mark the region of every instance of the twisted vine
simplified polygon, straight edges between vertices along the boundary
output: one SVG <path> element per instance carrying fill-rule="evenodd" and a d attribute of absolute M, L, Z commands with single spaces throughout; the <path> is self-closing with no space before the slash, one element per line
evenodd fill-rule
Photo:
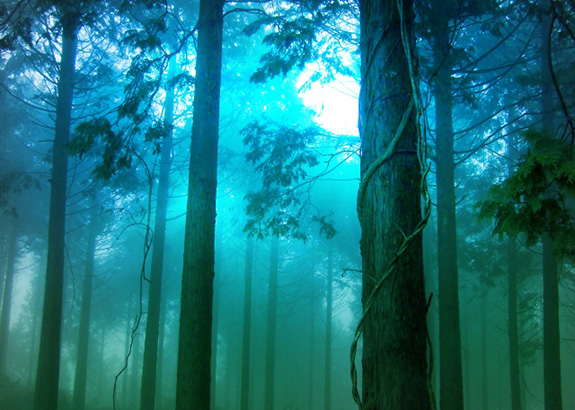
<path fill-rule="evenodd" d="M 350 373 L 352 384 L 352 396 L 359 410 L 362 410 L 363 406 L 358 387 L 358 372 L 355 364 L 358 344 L 364 330 L 365 321 L 380 291 L 392 272 L 399 259 L 408 248 L 412 240 L 421 234 L 427 224 L 431 211 L 431 200 L 427 185 L 427 178 L 430 168 L 426 157 L 427 149 L 425 137 L 425 121 L 422 121 L 425 112 L 416 79 L 417 77 L 413 62 L 415 58 L 411 46 L 403 12 L 403 0 L 396 0 L 400 18 L 400 29 L 402 44 L 406 56 L 410 77 L 412 96 L 390 143 L 383 154 L 370 164 L 361 181 L 358 193 L 357 210 L 360 221 L 363 220 L 363 203 L 366 190 L 369 183 L 377 170 L 392 157 L 396 145 L 405 130 L 409 117 L 415 108 L 417 123 L 423 125 L 417 127 L 418 140 L 417 149 L 418 159 L 422 173 L 420 184 L 420 189 L 424 202 L 424 206 L 422 218 L 414 230 L 410 235 L 404 235 L 404 239 L 394 256 L 375 285 L 365 304 L 363 314 L 357 326 L 350 350 Z M 430 381 L 432 367 L 429 367 L 427 381 L 432 410 L 436 408 Z M 431 343 L 427 334 L 426 338 L 429 346 Z M 432 363 L 432 356 L 429 361 Z"/>

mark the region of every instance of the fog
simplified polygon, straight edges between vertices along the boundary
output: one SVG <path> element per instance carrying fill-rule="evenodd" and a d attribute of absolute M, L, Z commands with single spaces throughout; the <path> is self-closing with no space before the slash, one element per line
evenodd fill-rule
<path fill-rule="evenodd" d="M 223 18 L 200 20 L 199 1 L 6 2 L 0 10 L 0 410 L 200 409 L 231 410 L 391 409 L 372 397 L 368 385 L 408 403 L 410 388 L 421 384 L 402 347 L 424 346 L 415 357 L 425 373 L 427 395 L 418 408 L 463 409 L 569 409 L 575 404 L 571 375 L 575 363 L 575 283 L 573 273 L 574 117 L 573 73 L 575 8 L 568 2 L 406 2 L 412 16 L 390 13 L 408 26 L 389 24 L 401 36 L 384 58 L 374 56 L 381 51 L 360 27 L 376 15 L 366 1 L 200 1 L 223 6 Z M 403 176 L 376 170 L 414 154 L 416 200 L 408 198 L 409 187 L 392 185 Z M 388 358 L 375 374 L 362 375 L 363 339 L 375 334 L 368 319 L 382 325 L 382 338 L 365 344 Z M 393 210 L 374 207 L 397 236 L 367 224 L 367 202 L 380 203 L 393 197 Z M 382 77 L 413 87 L 377 98 L 372 83 Z M 221 75 L 202 65 L 217 60 L 217 22 L 223 24 Z M 418 313 L 428 328 L 411 340 L 418 323 L 401 321 Z M 403 230 L 410 210 L 423 222 L 412 232 Z M 419 257 L 423 263 L 413 282 L 402 280 Z M 373 145 L 368 144 L 373 116 L 380 120 Z M 398 137 L 416 129 L 413 147 Z M 190 385 L 207 394 L 201 398 L 184 392 Z M 370 311 L 370 298 L 389 298 Z M 397 71 L 390 65 L 402 56 L 408 60 Z M 379 77 L 367 75 L 372 65 L 383 69 Z M 363 195 L 368 184 L 378 184 L 379 190 Z M 370 260 L 369 239 L 379 244 Z M 371 263 L 380 263 L 371 278 Z"/>

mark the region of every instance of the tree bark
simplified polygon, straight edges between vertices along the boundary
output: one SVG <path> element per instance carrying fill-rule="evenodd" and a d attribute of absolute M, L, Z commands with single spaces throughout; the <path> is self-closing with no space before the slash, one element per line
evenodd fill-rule
<path fill-rule="evenodd" d="M 251 324 L 252 289 L 253 257 L 253 239 L 248 237 L 246 244 L 245 278 L 244 283 L 244 301 L 243 324 L 242 355 L 241 395 L 240 402 L 240 410 L 249 410 L 249 405 L 250 401 L 249 394 L 250 380 Z"/>
<path fill-rule="evenodd" d="M 90 320 L 92 300 L 92 293 L 96 244 L 96 240 L 98 233 L 97 219 L 98 217 L 98 208 L 92 203 L 92 209 L 88 231 L 88 245 L 86 251 L 86 257 L 80 314 L 79 333 L 77 349 L 76 365 L 74 382 L 73 401 L 73 408 L 76 410 L 83 410 L 85 406 L 86 387 L 88 363 L 88 354 L 90 334 Z"/>
<path fill-rule="evenodd" d="M 461 345 L 460 314 L 458 287 L 456 215 L 455 187 L 454 176 L 455 167 L 454 160 L 453 102 L 452 91 L 452 64 L 450 52 L 450 35 L 449 18 L 442 8 L 446 5 L 439 5 L 435 13 L 434 29 L 432 31 L 436 72 L 433 90 L 435 99 L 436 123 L 436 144 L 438 251 L 439 335 L 440 405 L 441 410 L 458 410 L 464 408 Z"/>
<path fill-rule="evenodd" d="M 191 145 L 187 213 L 185 230 L 184 265 L 183 271 L 176 398 L 176 410 L 210 410 L 210 405 L 212 321 L 215 221 L 216 212 L 217 160 L 220 91 L 222 54 L 223 10 L 224 0 L 200 0 L 200 6 L 198 28 L 198 48 L 196 68 L 195 93 L 193 109 L 192 141 Z"/>
<path fill-rule="evenodd" d="M 264 405 L 264 409 L 274 409 L 275 376 L 276 332 L 277 301 L 278 281 L 279 249 L 279 239 L 274 236 L 271 241 L 270 260 L 268 294 L 268 299 L 266 346 L 265 390 Z"/>
<path fill-rule="evenodd" d="M 17 246 L 18 238 L 15 221 L 13 221 L 12 231 L 10 236 L 6 261 L 6 271 L 4 284 L 0 318 L 0 377 L 6 374 L 6 363 L 8 348 L 10 321 L 11 317 L 12 299 L 13 285 L 14 281 L 15 265 L 17 257 Z"/>
<path fill-rule="evenodd" d="M 544 402 L 546 410 L 562 410 L 562 402 L 560 345 L 559 312 L 559 294 L 558 289 L 559 283 L 558 266 L 553 247 L 553 242 L 549 233 L 545 233 L 542 238 L 543 252 L 543 345 L 544 383 Z M 542 83 L 541 106 L 543 117 L 542 128 L 549 138 L 554 138 L 552 79 L 550 65 L 551 51 L 549 47 L 549 37 L 552 27 L 551 15 L 547 12 L 542 16 L 541 35 L 541 63 Z M 548 3 L 542 2 L 543 10 L 547 10 Z"/>
<path fill-rule="evenodd" d="M 326 296 L 326 317 L 325 330 L 326 334 L 325 349 L 325 359 L 324 378 L 325 382 L 324 391 L 324 410 L 331 410 L 331 379 L 332 357 L 332 322 L 333 300 L 333 253 L 332 244 L 328 243 L 329 248 L 328 251 L 327 279 L 326 284 L 327 289 Z"/>
<path fill-rule="evenodd" d="M 149 287 L 148 308 L 146 326 L 140 404 L 142 410 L 154 410 L 156 402 L 156 392 L 158 349 L 163 276 L 167 208 L 168 202 L 169 176 L 171 165 L 172 137 L 172 131 L 174 112 L 174 85 L 169 82 L 174 78 L 176 69 L 176 58 L 172 57 L 169 63 L 167 80 L 168 84 L 164 106 L 164 124 L 169 129 L 168 134 L 163 139 L 160 157 L 159 178 L 157 194 L 157 204 L 155 216 L 154 236 Z"/>
<path fill-rule="evenodd" d="M 358 212 L 362 231 L 361 240 L 363 290 L 363 349 L 362 410 L 410 409 L 430 409 L 426 355 L 426 316 L 427 308 L 424 285 L 422 238 L 418 228 L 422 219 L 421 202 L 421 190 L 422 176 L 418 148 L 417 120 L 413 106 L 414 98 L 410 75 L 414 64 L 411 54 L 407 54 L 403 45 L 413 51 L 415 47 L 413 32 L 413 5 L 411 1 L 398 2 L 391 0 L 360 0 L 361 44 L 361 82 L 359 127 L 362 144 L 360 192 L 358 198 Z M 381 283 L 378 294 L 372 299 L 372 290 Z M 407 245 L 402 247 L 409 236 Z"/>
<path fill-rule="evenodd" d="M 60 370 L 60 347 L 62 320 L 62 305 L 64 285 L 64 261 L 67 171 L 68 161 L 65 146 L 69 138 L 70 132 L 74 82 L 76 47 L 76 38 L 78 27 L 77 17 L 65 14 L 62 20 L 62 49 L 59 73 L 55 129 L 55 137 L 53 151 L 48 236 L 48 253 L 40 343 L 34 402 L 34 410 L 56 410 L 58 399 L 58 385 Z"/>
<path fill-rule="evenodd" d="M 518 284 L 517 275 L 517 251 L 516 244 L 514 239 L 508 238 L 508 257 L 509 261 L 508 266 L 508 322 L 510 373 L 511 405 L 511 410 L 521 410 L 520 389 L 519 345 L 518 328 L 517 303 L 517 288 Z"/>

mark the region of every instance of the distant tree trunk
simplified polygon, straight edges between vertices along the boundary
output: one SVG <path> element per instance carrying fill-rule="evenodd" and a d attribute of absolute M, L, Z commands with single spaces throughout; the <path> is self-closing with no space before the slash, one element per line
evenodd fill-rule
<path fill-rule="evenodd" d="M 310 286 L 309 290 L 310 294 L 310 303 L 309 326 L 309 350 L 308 373 L 308 380 L 309 378 L 308 387 L 309 388 L 308 395 L 308 409 L 313 410 L 314 406 L 314 370 L 315 366 L 314 359 L 315 356 L 314 349 L 316 343 L 315 336 L 315 292 L 316 292 L 314 279 L 315 275 L 315 254 L 312 255 L 310 281 Z"/>
<path fill-rule="evenodd" d="M 9 242 L 6 263 L 6 272 L 3 293 L 0 318 L 0 377 L 6 374 L 6 363 L 8 347 L 12 300 L 15 266 L 17 254 L 17 245 L 18 237 L 16 227 L 16 223 L 14 220 Z"/>
<path fill-rule="evenodd" d="M 132 370 L 130 376 L 130 399 L 131 407 L 136 408 L 140 406 L 140 384 L 141 380 L 142 360 L 141 337 L 142 337 L 140 333 L 135 333 L 133 341 L 133 345 L 131 365 Z"/>
<path fill-rule="evenodd" d="M 413 1 L 398 2 L 391 0 L 360 0 L 361 50 L 361 82 L 359 127 L 362 145 L 360 192 L 358 198 L 358 213 L 362 230 L 361 241 L 363 292 L 362 300 L 364 308 L 362 410 L 430 409 L 431 405 L 427 371 L 426 317 L 427 309 L 424 284 L 422 237 L 418 228 L 422 220 L 421 201 L 421 167 L 418 155 L 418 125 L 413 103 L 414 99 L 409 68 L 414 66 L 413 56 L 406 54 L 404 44 L 414 51 L 415 43 L 413 32 Z M 369 298 L 375 286 L 381 284 L 376 299 Z M 407 237 L 411 238 L 405 248 L 399 249 Z M 400 13 L 397 7 L 399 2 L 403 7 Z M 402 26 L 406 35 L 402 38 Z M 387 271 L 394 261 L 393 269 Z"/>
<path fill-rule="evenodd" d="M 85 406 L 86 387 L 88 363 L 88 354 L 90 334 L 90 320 L 92 300 L 92 293 L 96 244 L 98 232 L 98 226 L 97 222 L 98 214 L 98 208 L 92 202 L 92 209 L 88 231 L 88 242 L 86 252 L 86 259 L 80 313 L 79 334 L 77 348 L 76 364 L 73 395 L 73 406 L 74 410 L 83 410 Z"/>
<path fill-rule="evenodd" d="M 488 371 L 487 367 L 488 365 L 487 342 L 487 316 L 488 312 L 486 306 L 487 292 L 484 292 L 481 298 L 481 320 L 480 324 L 481 330 L 481 366 L 482 370 L 481 375 L 482 409 L 487 410 L 489 409 L 488 395 Z"/>
<path fill-rule="evenodd" d="M 543 343 L 544 381 L 544 401 L 546 410 L 562 410 L 562 405 L 560 342 L 559 315 L 559 294 L 558 289 L 559 285 L 558 264 L 554 254 L 552 238 L 548 232 L 542 236 L 543 254 L 543 298 L 544 302 L 543 317 Z M 547 133 L 550 138 L 554 138 L 552 79 L 549 61 L 551 54 L 548 37 L 552 28 L 551 14 L 547 12 L 542 16 L 541 37 L 541 60 L 542 82 L 541 107 L 543 115 L 543 131 Z M 546 11 L 548 2 L 541 1 Z"/>
<path fill-rule="evenodd" d="M 28 368 L 27 388 L 31 391 L 35 379 L 37 364 L 37 347 L 39 340 L 38 333 L 40 322 L 40 315 L 42 300 L 38 297 L 34 297 L 33 302 L 31 307 L 33 314 L 30 325 L 31 329 L 30 333 L 31 337 L 30 348 L 30 358 Z M 43 276 L 39 274 L 32 280 L 32 295 L 40 295 L 43 283 Z"/>
<path fill-rule="evenodd" d="M 464 408 L 461 348 L 460 313 L 458 287 L 456 216 L 455 186 L 454 177 L 455 166 L 454 161 L 453 102 L 452 91 L 452 58 L 450 54 L 450 30 L 448 12 L 442 9 L 447 6 L 442 3 L 435 11 L 434 27 L 432 31 L 436 72 L 433 90 L 435 101 L 436 123 L 437 216 L 438 248 L 439 336 L 440 404 L 441 410 L 459 410 Z"/>
<path fill-rule="evenodd" d="M 176 398 L 176 410 L 210 410 L 212 318 L 214 266 L 215 210 L 217 179 L 217 159 L 220 93 L 222 53 L 223 15 L 224 0 L 201 0 L 198 25 L 198 45 L 193 110 L 192 141 L 191 145 L 188 196 L 184 251 L 184 267 L 183 271 Z"/>
<path fill-rule="evenodd" d="M 157 370 L 157 374 L 156 381 L 157 379 L 156 394 L 156 408 L 163 409 L 163 384 L 164 356 L 165 333 L 166 325 L 166 299 L 165 292 L 162 292 L 162 299 L 160 309 L 160 323 L 158 345 Z"/>
<path fill-rule="evenodd" d="M 511 403 L 511 410 L 521 410 L 520 389 L 519 347 L 518 328 L 517 301 L 517 288 L 518 284 L 517 277 L 517 250 L 515 240 L 510 238 L 508 242 L 508 325 L 510 373 Z"/>
<path fill-rule="evenodd" d="M 215 251 L 217 256 L 214 263 L 216 275 L 214 283 L 213 302 L 212 340 L 211 344 L 212 348 L 211 367 L 211 381 L 210 404 L 211 409 L 215 410 L 217 406 L 217 386 L 216 381 L 217 377 L 218 351 L 219 311 L 220 294 L 224 273 L 222 262 L 221 249 L 222 249 L 223 237 L 222 235 L 216 235 Z"/>
<path fill-rule="evenodd" d="M 276 336 L 277 302 L 278 280 L 279 248 L 279 239 L 274 236 L 271 241 L 268 293 L 267 313 L 266 356 L 265 379 L 265 386 L 264 409 L 274 409 L 275 374 Z"/>
<path fill-rule="evenodd" d="M 254 246 L 252 238 L 248 238 L 246 244 L 245 276 L 244 285 L 243 333 L 242 346 L 242 364 L 241 387 L 240 410 L 249 410 L 250 399 L 249 398 L 250 387 L 251 333 L 251 317 L 252 295 L 253 254 L 253 248 Z"/>
<path fill-rule="evenodd" d="M 331 378 L 332 356 L 332 323 L 333 301 L 333 253 L 332 244 L 328 242 L 328 255 L 327 276 L 326 311 L 326 317 L 325 330 L 326 334 L 325 351 L 325 361 L 324 378 L 325 382 L 324 393 L 324 410 L 331 410 Z"/>
<path fill-rule="evenodd" d="M 60 370 L 60 347 L 62 320 L 62 305 L 64 285 L 64 260 L 67 172 L 68 161 L 65 147 L 70 135 L 76 52 L 76 37 L 79 21 L 79 16 L 68 14 L 64 11 L 65 15 L 61 18 L 62 30 L 62 48 L 59 72 L 57 105 L 56 110 L 55 135 L 53 151 L 48 236 L 48 253 L 40 343 L 34 402 L 34 410 L 56 410 L 58 401 L 58 385 Z"/>
<path fill-rule="evenodd" d="M 164 256 L 166 223 L 169 183 L 169 176 L 171 165 L 172 137 L 172 131 L 174 112 L 174 101 L 175 97 L 174 86 L 171 82 L 175 75 L 176 67 L 176 58 L 172 57 L 169 63 L 166 94 L 164 105 L 164 123 L 169 130 L 162 142 L 159 171 L 159 178 L 157 194 L 157 206 L 155 216 L 154 236 L 149 287 L 148 307 L 145 338 L 142 378 L 140 397 L 141 410 L 154 410 L 156 401 L 156 391 L 158 348 L 162 291 Z"/>
<path fill-rule="evenodd" d="M 134 304 L 135 296 L 132 294 L 130 294 L 127 299 L 127 307 L 126 311 L 127 315 L 125 334 L 124 348 L 125 348 L 124 354 L 124 358 L 128 357 L 130 350 L 132 327 L 132 309 Z M 123 373 L 122 392 L 121 399 L 124 407 L 128 407 L 129 403 L 128 402 L 130 398 L 129 395 L 129 382 L 131 375 L 131 367 L 127 367 Z"/>
<path fill-rule="evenodd" d="M 4 287 L 6 275 L 7 267 L 7 254 L 8 240 L 7 233 L 3 232 L 0 238 L 0 254 L 2 257 L 0 260 L 0 307 L 2 306 L 3 302 Z"/>

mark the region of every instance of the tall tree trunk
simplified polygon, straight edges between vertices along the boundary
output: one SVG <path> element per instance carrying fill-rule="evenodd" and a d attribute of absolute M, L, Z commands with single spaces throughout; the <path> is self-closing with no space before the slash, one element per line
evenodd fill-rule
<path fill-rule="evenodd" d="M 360 0 L 361 50 L 361 81 L 359 129 L 362 141 L 361 180 L 358 202 L 358 213 L 362 230 L 361 241 L 363 292 L 363 375 L 362 384 L 363 410 L 412 409 L 429 409 L 431 405 L 427 371 L 426 317 L 427 307 L 424 284 L 422 237 L 419 228 L 422 220 L 421 199 L 422 176 L 418 145 L 418 133 L 411 76 L 414 63 L 412 55 L 405 52 L 407 46 L 411 53 L 415 48 L 413 29 L 413 1 L 397 2 L 393 0 Z M 401 246 L 408 237 L 406 247 Z M 378 293 L 371 295 L 376 288 Z"/>
<path fill-rule="evenodd" d="M 135 296 L 132 294 L 127 297 L 127 310 L 126 308 L 127 317 L 125 333 L 125 338 L 124 345 L 125 349 L 124 354 L 124 358 L 128 357 L 130 350 L 132 327 L 132 309 L 135 304 Z M 123 379 L 122 384 L 122 390 L 121 401 L 124 407 L 128 407 L 130 398 L 129 395 L 129 382 L 131 375 L 132 369 L 129 365 L 125 370 L 122 375 Z"/>
<path fill-rule="evenodd" d="M 517 299 L 517 289 L 518 285 L 517 274 L 517 247 L 514 239 L 510 238 L 508 240 L 508 326 L 510 371 L 511 405 L 511 410 L 521 410 L 520 389 L 519 345 L 518 330 Z"/>
<path fill-rule="evenodd" d="M 164 366 L 164 351 L 166 332 L 165 333 L 166 325 L 166 299 L 165 292 L 162 292 L 162 299 L 160 309 L 160 323 L 158 343 L 157 365 L 156 388 L 156 407 L 161 409 L 165 407 L 163 407 L 163 380 L 164 372 L 163 374 Z"/>
<path fill-rule="evenodd" d="M 98 208 L 95 203 L 92 203 L 92 209 L 88 231 L 88 242 L 86 252 L 86 257 L 80 314 L 79 332 L 73 395 L 73 408 L 76 410 L 83 410 L 85 406 L 86 387 L 88 363 L 88 354 L 90 334 L 90 320 L 92 300 L 92 293 L 96 244 L 96 240 L 98 233 L 98 226 L 97 222 L 98 214 Z"/>
<path fill-rule="evenodd" d="M 333 251 L 332 244 L 328 243 L 329 248 L 328 251 L 327 279 L 326 308 L 326 316 L 325 331 L 326 335 L 325 348 L 325 359 L 324 378 L 325 382 L 324 391 L 324 410 L 331 410 L 331 378 L 332 356 L 332 323 L 333 301 Z"/>
<path fill-rule="evenodd" d="M 559 284 L 558 265 L 554 254 L 552 238 L 548 232 L 542 237 L 543 253 L 543 298 L 544 302 L 543 315 L 544 397 L 545 410 L 562 410 L 562 405 L 560 342 L 559 315 L 559 295 L 558 288 Z M 550 64 L 551 52 L 549 46 L 549 38 L 552 27 L 550 12 L 545 12 L 542 18 L 541 33 L 541 60 L 542 82 L 541 108 L 543 115 L 543 130 L 550 138 L 554 138 L 552 79 Z M 548 7 L 548 2 L 541 1 L 545 11 Z"/>
<path fill-rule="evenodd" d="M 12 303 L 12 297 L 16 259 L 17 255 L 17 245 L 18 237 L 16 227 L 16 221 L 13 221 L 12 231 L 10 236 L 6 261 L 6 272 L 3 293 L 0 318 L 0 377 L 6 374 L 6 363 L 8 347 L 10 322 Z"/>
<path fill-rule="evenodd" d="M 48 251 L 40 343 L 34 402 L 34 410 L 56 410 L 58 399 L 58 386 L 60 370 L 60 347 L 62 320 L 62 306 L 64 286 L 64 259 L 67 174 L 68 159 L 65 149 L 70 133 L 76 53 L 76 38 L 78 27 L 78 16 L 66 14 L 62 18 L 62 48 L 59 72 L 57 105 L 56 110 L 55 135 L 53 151 L 48 235 Z"/>
<path fill-rule="evenodd" d="M 253 248 L 254 246 L 252 238 L 248 238 L 246 244 L 245 278 L 244 283 L 244 300 L 243 323 L 242 356 L 241 392 L 240 405 L 240 410 L 249 410 L 250 398 L 249 399 L 250 387 L 251 333 L 251 317 L 252 295 L 253 254 Z"/>
<path fill-rule="evenodd" d="M 308 380 L 309 378 L 308 387 L 308 409 L 313 410 L 314 406 L 315 391 L 314 386 L 314 371 L 315 365 L 314 361 L 315 353 L 314 355 L 316 341 L 315 338 L 315 294 L 316 290 L 315 285 L 315 253 L 312 253 L 311 261 L 310 284 L 309 290 L 310 294 L 310 304 L 309 327 L 309 349 L 308 372 Z"/>
<path fill-rule="evenodd" d="M 192 137 L 190 160 L 187 212 L 186 218 L 180 325 L 176 401 L 176 410 L 210 410 L 212 316 L 214 265 L 214 250 L 217 176 L 217 159 L 223 28 L 223 0 L 200 0 L 200 6 L 198 28 L 198 45 L 193 113 Z"/>
<path fill-rule="evenodd" d="M 169 183 L 169 176 L 171 165 L 172 137 L 172 131 L 174 112 L 174 101 L 175 97 L 174 86 L 171 82 L 175 75 L 176 67 L 176 58 L 172 57 L 169 63 L 166 94 L 164 106 L 164 125 L 169 129 L 168 134 L 163 138 L 160 160 L 159 178 L 157 194 L 157 206 L 155 216 L 154 236 L 149 287 L 148 308 L 146 326 L 142 377 L 140 406 L 141 410 L 154 410 L 156 401 L 156 393 L 158 346 L 163 275 L 166 223 Z"/>
<path fill-rule="evenodd" d="M 440 409 L 445 410 L 459 410 L 464 408 L 461 347 L 460 320 L 458 285 L 455 190 L 454 175 L 454 147 L 452 81 L 452 65 L 450 53 L 450 33 L 449 20 L 441 5 L 435 13 L 433 36 L 436 73 L 433 91 L 435 99 L 436 123 L 437 218 L 438 224 L 438 255 L 439 333 Z"/>
<path fill-rule="evenodd" d="M 217 377 L 218 351 L 218 338 L 220 306 L 220 299 L 221 285 L 223 281 L 224 272 L 221 252 L 223 240 L 223 235 L 216 235 L 216 240 L 215 250 L 217 257 L 214 262 L 216 275 L 214 283 L 213 302 L 212 340 L 211 344 L 212 348 L 211 367 L 211 379 L 210 404 L 211 410 L 215 410 L 217 406 L 217 386 L 216 381 Z"/>
<path fill-rule="evenodd" d="M 488 400 L 489 396 L 488 391 L 488 371 L 487 367 L 488 365 L 487 342 L 487 316 L 488 314 L 486 302 L 487 296 L 487 292 L 484 292 L 481 298 L 481 320 L 480 324 L 481 330 L 481 383 L 482 405 L 483 410 L 489 410 L 489 404 Z"/>
<path fill-rule="evenodd" d="M 267 313 L 266 340 L 266 356 L 265 379 L 265 386 L 264 409 L 274 409 L 275 375 L 276 336 L 277 297 L 278 287 L 279 244 L 279 239 L 274 236 L 271 241 L 268 293 Z"/>

